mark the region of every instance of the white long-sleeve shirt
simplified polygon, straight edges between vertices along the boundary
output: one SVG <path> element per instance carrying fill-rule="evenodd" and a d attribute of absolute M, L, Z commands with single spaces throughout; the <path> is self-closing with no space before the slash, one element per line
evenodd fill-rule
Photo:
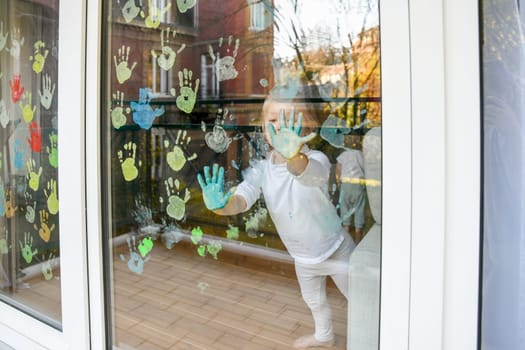
<path fill-rule="evenodd" d="M 322 152 L 310 150 L 304 146 L 302 151 L 308 158 L 308 164 L 304 172 L 299 176 L 295 176 L 288 172 L 286 163 L 278 164 L 273 163 L 273 152 L 268 159 L 262 161 L 247 179 L 238 185 L 235 194 L 243 197 L 247 204 L 247 210 L 258 200 L 262 191 L 270 215 L 283 242 L 291 255 L 296 261 L 306 264 L 314 264 L 324 261 L 334 253 L 342 242 L 344 237 L 340 219 L 335 208 L 329 199 L 327 189 L 327 184 L 330 168 L 329 160 Z"/>

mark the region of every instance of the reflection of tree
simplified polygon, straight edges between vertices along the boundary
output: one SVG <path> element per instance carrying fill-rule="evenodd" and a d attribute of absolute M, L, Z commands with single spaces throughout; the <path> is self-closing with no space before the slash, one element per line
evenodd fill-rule
<path fill-rule="evenodd" d="M 320 88 L 322 97 L 330 102 L 330 111 L 339 117 L 346 119 L 350 125 L 356 125 L 367 119 L 374 124 L 380 124 L 380 103 L 368 101 L 367 97 L 380 97 L 380 72 L 379 27 L 370 25 L 370 21 L 377 17 L 377 3 L 372 0 L 361 1 L 358 5 L 348 0 L 326 1 L 327 6 L 332 6 L 333 13 L 344 15 L 345 17 L 334 16 L 327 20 L 337 20 L 335 26 L 324 20 L 321 25 L 304 29 L 306 19 L 300 15 L 302 1 L 296 0 L 283 0 L 275 12 L 275 26 L 280 35 L 276 38 L 281 41 L 278 45 L 289 47 L 294 51 L 295 57 L 279 65 L 290 67 L 308 84 L 317 84 Z M 345 29 L 351 19 L 357 18 L 357 12 L 361 23 L 360 29 L 354 31 Z"/>

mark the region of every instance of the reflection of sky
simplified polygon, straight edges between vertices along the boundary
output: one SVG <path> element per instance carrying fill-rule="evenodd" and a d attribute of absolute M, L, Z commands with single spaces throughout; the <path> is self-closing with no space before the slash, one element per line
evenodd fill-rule
<path fill-rule="evenodd" d="M 354 41 L 363 27 L 367 29 L 378 25 L 379 21 L 378 0 L 274 0 L 276 12 L 274 36 L 275 56 L 283 58 L 295 56 L 293 45 L 296 40 L 294 29 L 299 37 L 305 37 L 301 44 L 306 44 L 306 48 L 312 48 L 329 45 L 335 47 L 349 46 L 349 34 Z M 294 5 L 297 1 L 297 6 L 294 10 Z M 305 46 L 299 46 L 304 50 Z"/>

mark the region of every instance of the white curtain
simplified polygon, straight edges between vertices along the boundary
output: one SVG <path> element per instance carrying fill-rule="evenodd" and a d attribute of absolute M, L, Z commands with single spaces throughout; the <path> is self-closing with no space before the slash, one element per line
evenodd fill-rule
<path fill-rule="evenodd" d="M 525 147 L 525 94 L 524 15 L 519 0 L 483 0 L 483 89 L 484 131 L 484 222 L 482 296 L 482 323 L 481 344 L 483 350 L 525 350 Z"/>

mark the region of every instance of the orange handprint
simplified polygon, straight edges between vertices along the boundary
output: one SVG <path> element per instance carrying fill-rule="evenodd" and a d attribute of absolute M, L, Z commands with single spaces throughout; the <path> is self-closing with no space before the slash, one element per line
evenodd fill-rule
<path fill-rule="evenodd" d="M 37 229 L 38 231 L 40 236 L 44 242 L 49 242 L 51 234 L 51 232 L 55 229 L 55 225 L 53 223 L 50 228 L 48 225 L 48 220 L 49 214 L 48 212 L 44 210 L 40 210 L 39 212 L 40 220 L 40 230 L 35 223 L 34 227 L 36 231 Z"/>
<path fill-rule="evenodd" d="M 5 197 L 6 201 L 5 205 L 6 217 L 9 218 L 13 217 L 15 213 L 18 208 L 17 206 L 13 206 L 13 193 L 11 189 L 10 188 L 7 192 Z"/>

